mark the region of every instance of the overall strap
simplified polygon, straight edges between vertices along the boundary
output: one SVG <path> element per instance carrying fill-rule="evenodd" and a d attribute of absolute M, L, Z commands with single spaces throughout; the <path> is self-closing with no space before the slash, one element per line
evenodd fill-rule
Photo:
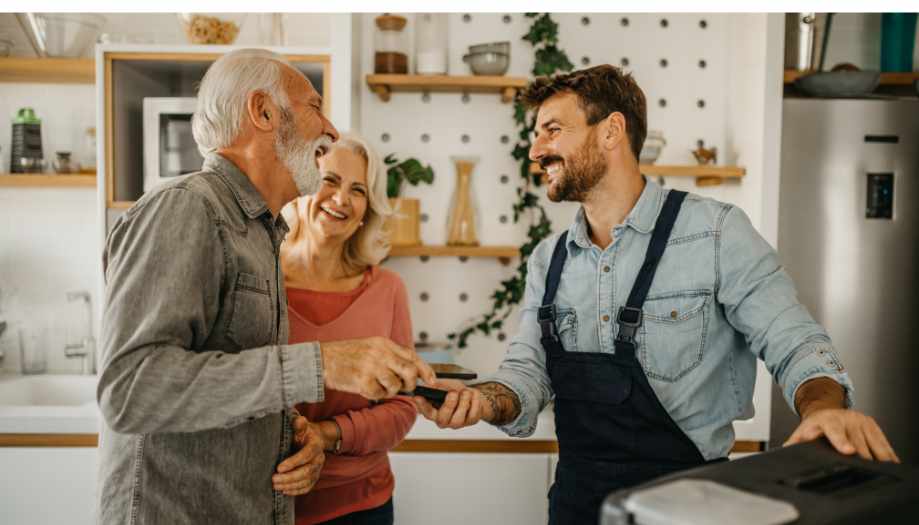
<path fill-rule="evenodd" d="M 667 245 L 671 233 L 682 204 L 688 193 L 672 189 L 668 194 L 657 220 L 651 237 L 644 261 L 624 307 L 620 308 L 617 319 L 619 330 L 616 340 L 616 347 L 634 351 L 634 337 L 642 323 L 642 308 L 652 283 L 658 265 Z"/>
<path fill-rule="evenodd" d="M 555 325 L 556 309 L 554 302 L 567 254 L 566 242 L 568 233 L 566 230 L 559 238 L 555 246 L 546 279 L 545 288 L 542 304 L 538 311 L 538 321 L 540 325 L 544 342 L 549 340 L 558 341 Z"/>

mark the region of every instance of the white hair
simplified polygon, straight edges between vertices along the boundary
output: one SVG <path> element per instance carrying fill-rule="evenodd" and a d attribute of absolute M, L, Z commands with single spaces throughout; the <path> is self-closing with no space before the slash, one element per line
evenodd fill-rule
<path fill-rule="evenodd" d="M 246 111 L 247 97 L 254 91 L 263 91 L 283 110 L 289 110 L 290 106 L 288 97 L 282 82 L 282 67 L 291 63 L 281 55 L 266 50 L 253 48 L 236 50 L 222 56 L 209 67 L 199 86 L 196 109 L 192 121 L 192 131 L 200 153 L 204 156 L 218 149 L 228 147 L 236 140 Z"/>

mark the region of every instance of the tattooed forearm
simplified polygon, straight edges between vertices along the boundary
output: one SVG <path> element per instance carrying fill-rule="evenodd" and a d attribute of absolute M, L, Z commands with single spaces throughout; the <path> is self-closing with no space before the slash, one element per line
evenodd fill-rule
<path fill-rule="evenodd" d="M 520 401 L 515 393 L 503 385 L 498 383 L 491 382 L 477 385 L 474 388 L 478 389 L 489 403 L 493 413 L 493 418 L 487 422 L 497 426 L 505 425 L 515 420 L 519 415 L 521 411 Z"/>

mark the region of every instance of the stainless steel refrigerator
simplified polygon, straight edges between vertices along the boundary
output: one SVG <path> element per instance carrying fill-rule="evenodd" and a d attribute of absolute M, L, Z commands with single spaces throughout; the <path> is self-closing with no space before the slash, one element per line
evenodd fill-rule
<path fill-rule="evenodd" d="M 784 265 L 796 283 L 800 299 L 829 333 L 855 385 L 856 408 L 876 418 L 902 460 L 919 464 L 919 241 L 919 100 L 915 99 L 786 99 L 783 104 L 783 119 L 778 250 Z M 781 443 L 798 423 L 777 390 L 773 389 L 772 444 Z"/>

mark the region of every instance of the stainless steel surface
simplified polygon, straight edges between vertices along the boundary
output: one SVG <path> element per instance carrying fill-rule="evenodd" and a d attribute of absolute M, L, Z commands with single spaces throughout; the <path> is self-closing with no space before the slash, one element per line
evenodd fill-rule
<path fill-rule="evenodd" d="M 86 291 L 76 291 L 72 292 L 67 292 L 67 302 L 82 301 L 86 307 L 87 323 L 87 331 L 79 343 L 69 343 L 65 344 L 65 356 L 68 358 L 81 358 L 81 373 L 85 375 L 92 375 L 96 373 L 95 360 L 95 342 L 92 332 L 92 314 L 91 295 Z"/>
<path fill-rule="evenodd" d="M 463 61 L 469 64 L 470 68 L 475 75 L 490 75 L 495 76 L 505 74 L 509 66 L 509 55 L 505 53 L 501 53 L 490 51 L 485 52 L 473 53 L 463 55 Z"/>
<path fill-rule="evenodd" d="M 45 57 L 48 55 L 44 38 L 39 30 L 38 23 L 34 13 L 15 13 L 16 18 L 28 40 L 37 57 Z"/>
<path fill-rule="evenodd" d="M 822 45 L 828 18 L 826 13 L 801 12 L 803 13 L 785 13 L 785 49 L 784 68 L 799 71 L 816 69 L 822 58 Z"/>
<path fill-rule="evenodd" d="M 919 462 L 919 357 L 915 315 L 919 308 L 919 149 L 919 100 L 825 100 L 785 99 L 783 107 L 783 123 L 778 250 L 785 266 L 797 285 L 800 299 L 829 333 L 855 385 L 856 408 L 876 418 L 903 461 Z M 869 173 L 893 173 L 893 218 L 866 218 Z M 784 438 L 797 422 L 780 397 L 773 400 L 773 443 Z"/>

